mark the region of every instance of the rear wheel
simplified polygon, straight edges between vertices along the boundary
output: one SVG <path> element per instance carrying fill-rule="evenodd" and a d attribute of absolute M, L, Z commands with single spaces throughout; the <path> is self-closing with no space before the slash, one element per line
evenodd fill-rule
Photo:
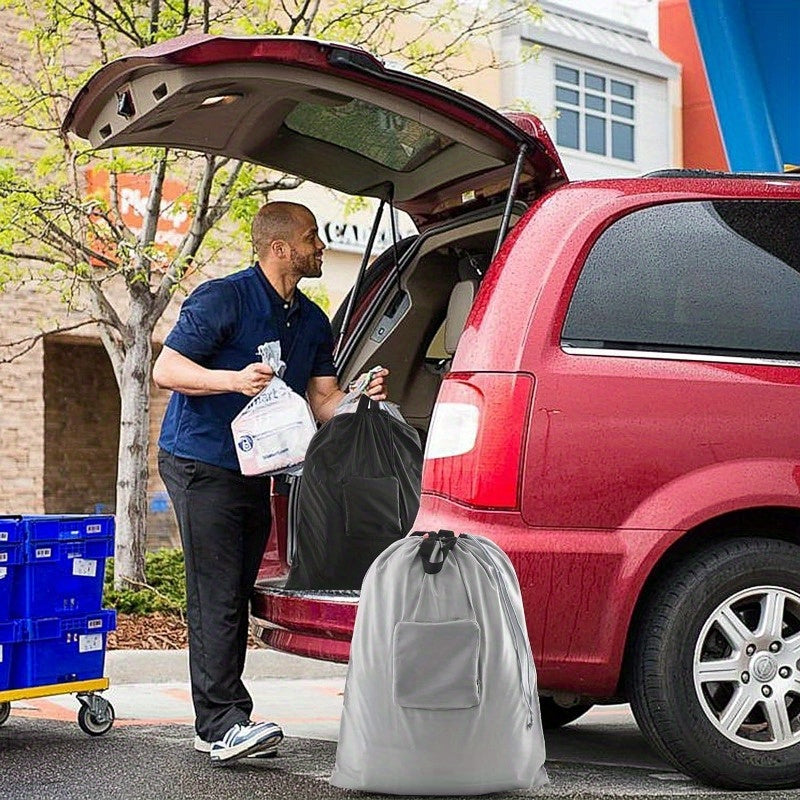
<path fill-rule="evenodd" d="M 10 702 L 2 702 L 0 705 L 0 725 L 4 724 L 8 719 L 10 715 L 11 707 Z"/>
<path fill-rule="evenodd" d="M 641 730 L 660 754 L 682 770 L 709 784 L 734 789 L 774 789 L 800 786 L 800 547 L 787 542 L 743 537 L 710 547 L 681 563 L 652 590 L 642 614 L 629 659 L 628 684 L 631 706 Z"/>
<path fill-rule="evenodd" d="M 541 716 L 543 728 L 547 730 L 557 729 L 577 719 L 592 708 L 592 704 L 584 704 L 562 705 L 557 702 L 553 697 L 541 696 L 540 701 Z"/>

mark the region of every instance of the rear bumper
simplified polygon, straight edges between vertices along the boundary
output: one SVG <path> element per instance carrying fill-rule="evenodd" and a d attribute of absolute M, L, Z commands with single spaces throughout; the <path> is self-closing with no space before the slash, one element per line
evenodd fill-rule
<path fill-rule="evenodd" d="M 252 602 L 251 626 L 255 637 L 268 647 L 296 655 L 341 663 L 348 662 L 350 642 L 358 604 L 358 592 L 333 591 L 323 592 L 282 590 L 266 583 L 261 583 L 256 586 Z"/>
<path fill-rule="evenodd" d="M 444 498 L 424 493 L 414 530 L 445 529 L 482 535 L 494 540 L 510 557 L 519 578 L 528 631 L 534 655 L 540 690 L 603 699 L 618 697 L 621 669 L 630 619 L 645 580 L 663 551 L 679 536 L 679 532 L 648 530 L 617 530 L 540 529 L 527 525 L 516 512 L 471 509 Z M 253 605 L 255 635 L 269 647 L 298 655 L 339 662 L 347 662 L 358 597 L 326 592 L 286 592 L 260 584 Z"/>

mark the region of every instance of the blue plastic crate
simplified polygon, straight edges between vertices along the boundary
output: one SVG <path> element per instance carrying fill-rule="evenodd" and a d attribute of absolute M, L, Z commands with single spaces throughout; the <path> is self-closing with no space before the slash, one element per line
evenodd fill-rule
<path fill-rule="evenodd" d="M 10 688 L 11 679 L 11 671 L 12 665 L 15 661 L 16 652 L 19 648 L 23 633 L 23 626 L 17 621 L 12 622 L 0 623 L 0 692 Z"/>
<path fill-rule="evenodd" d="M 24 550 L 22 544 L 6 545 L 0 544 L 0 624 L 14 619 L 17 615 L 12 615 L 12 597 L 14 597 L 16 585 L 20 582 L 24 559 Z"/>
<path fill-rule="evenodd" d="M 26 541 L 34 542 L 55 541 L 73 541 L 94 538 L 106 539 L 114 536 L 115 528 L 114 515 L 35 515 L 22 517 Z"/>
<path fill-rule="evenodd" d="M 100 539 L 86 539 L 72 542 L 66 541 L 31 542 L 24 545 L 24 564 L 15 582 L 11 603 L 11 617 L 15 619 L 48 617 L 79 613 L 83 614 L 92 613 L 101 609 L 106 558 L 113 556 L 114 548 L 113 538 Z"/>
<path fill-rule="evenodd" d="M 95 679 L 103 677 L 107 632 L 116 629 L 116 613 L 112 610 L 104 610 L 90 615 L 24 620 L 23 642 L 18 644 L 11 666 L 10 688 L 17 689 Z"/>
<path fill-rule="evenodd" d="M 0 545 L 14 544 L 23 541 L 25 533 L 25 529 L 20 516 L 0 516 Z"/>

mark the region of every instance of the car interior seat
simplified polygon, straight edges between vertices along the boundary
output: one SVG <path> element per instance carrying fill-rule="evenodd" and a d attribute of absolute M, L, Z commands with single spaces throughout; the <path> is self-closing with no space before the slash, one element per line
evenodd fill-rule
<path fill-rule="evenodd" d="M 472 307 L 479 285 L 477 280 L 473 279 L 459 280 L 451 291 L 444 327 L 443 347 L 450 361 L 456 351 L 457 346 L 466 324 L 467 318 Z"/>

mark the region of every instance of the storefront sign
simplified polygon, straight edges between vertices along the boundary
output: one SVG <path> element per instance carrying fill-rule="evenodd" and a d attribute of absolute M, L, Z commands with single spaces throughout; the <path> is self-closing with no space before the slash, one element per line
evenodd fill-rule
<path fill-rule="evenodd" d="M 349 252 L 363 253 L 366 249 L 371 229 L 371 224 L 354 223 L 341 220 L 321 220 L 319 225 L 320 235 L 326 246 L 333 250 Z M 391 246 L 392 242 L 391 226 L 387 223 L 379 229 L 375 239 L 373 253 L 379 253 Z M 398 240 L 415 232 L 411 224 L 398 221 L 397 230 Z"/>
<path fill-rule="evenodd" d="M 109 175 L 105 170 L 87 170 L 87 193 L 99 197 L 110 206 L 109 212 L 113 217 L 115 207 L 127 228 L 136 236 L 142 231 L 146 214 L 150 183 L 150 176 L 122 173 L 116 175 L 116 204 L 111 203 Z M 172 258 L 190 227 L 189 200 L 185 197 L 187 190 L 185 184 L 171 179 L 164 179 L 159 217 L 154 242 L 166 258 Z M 111 246 L 96 241 L 93 245 L 107 256 Z"/>

